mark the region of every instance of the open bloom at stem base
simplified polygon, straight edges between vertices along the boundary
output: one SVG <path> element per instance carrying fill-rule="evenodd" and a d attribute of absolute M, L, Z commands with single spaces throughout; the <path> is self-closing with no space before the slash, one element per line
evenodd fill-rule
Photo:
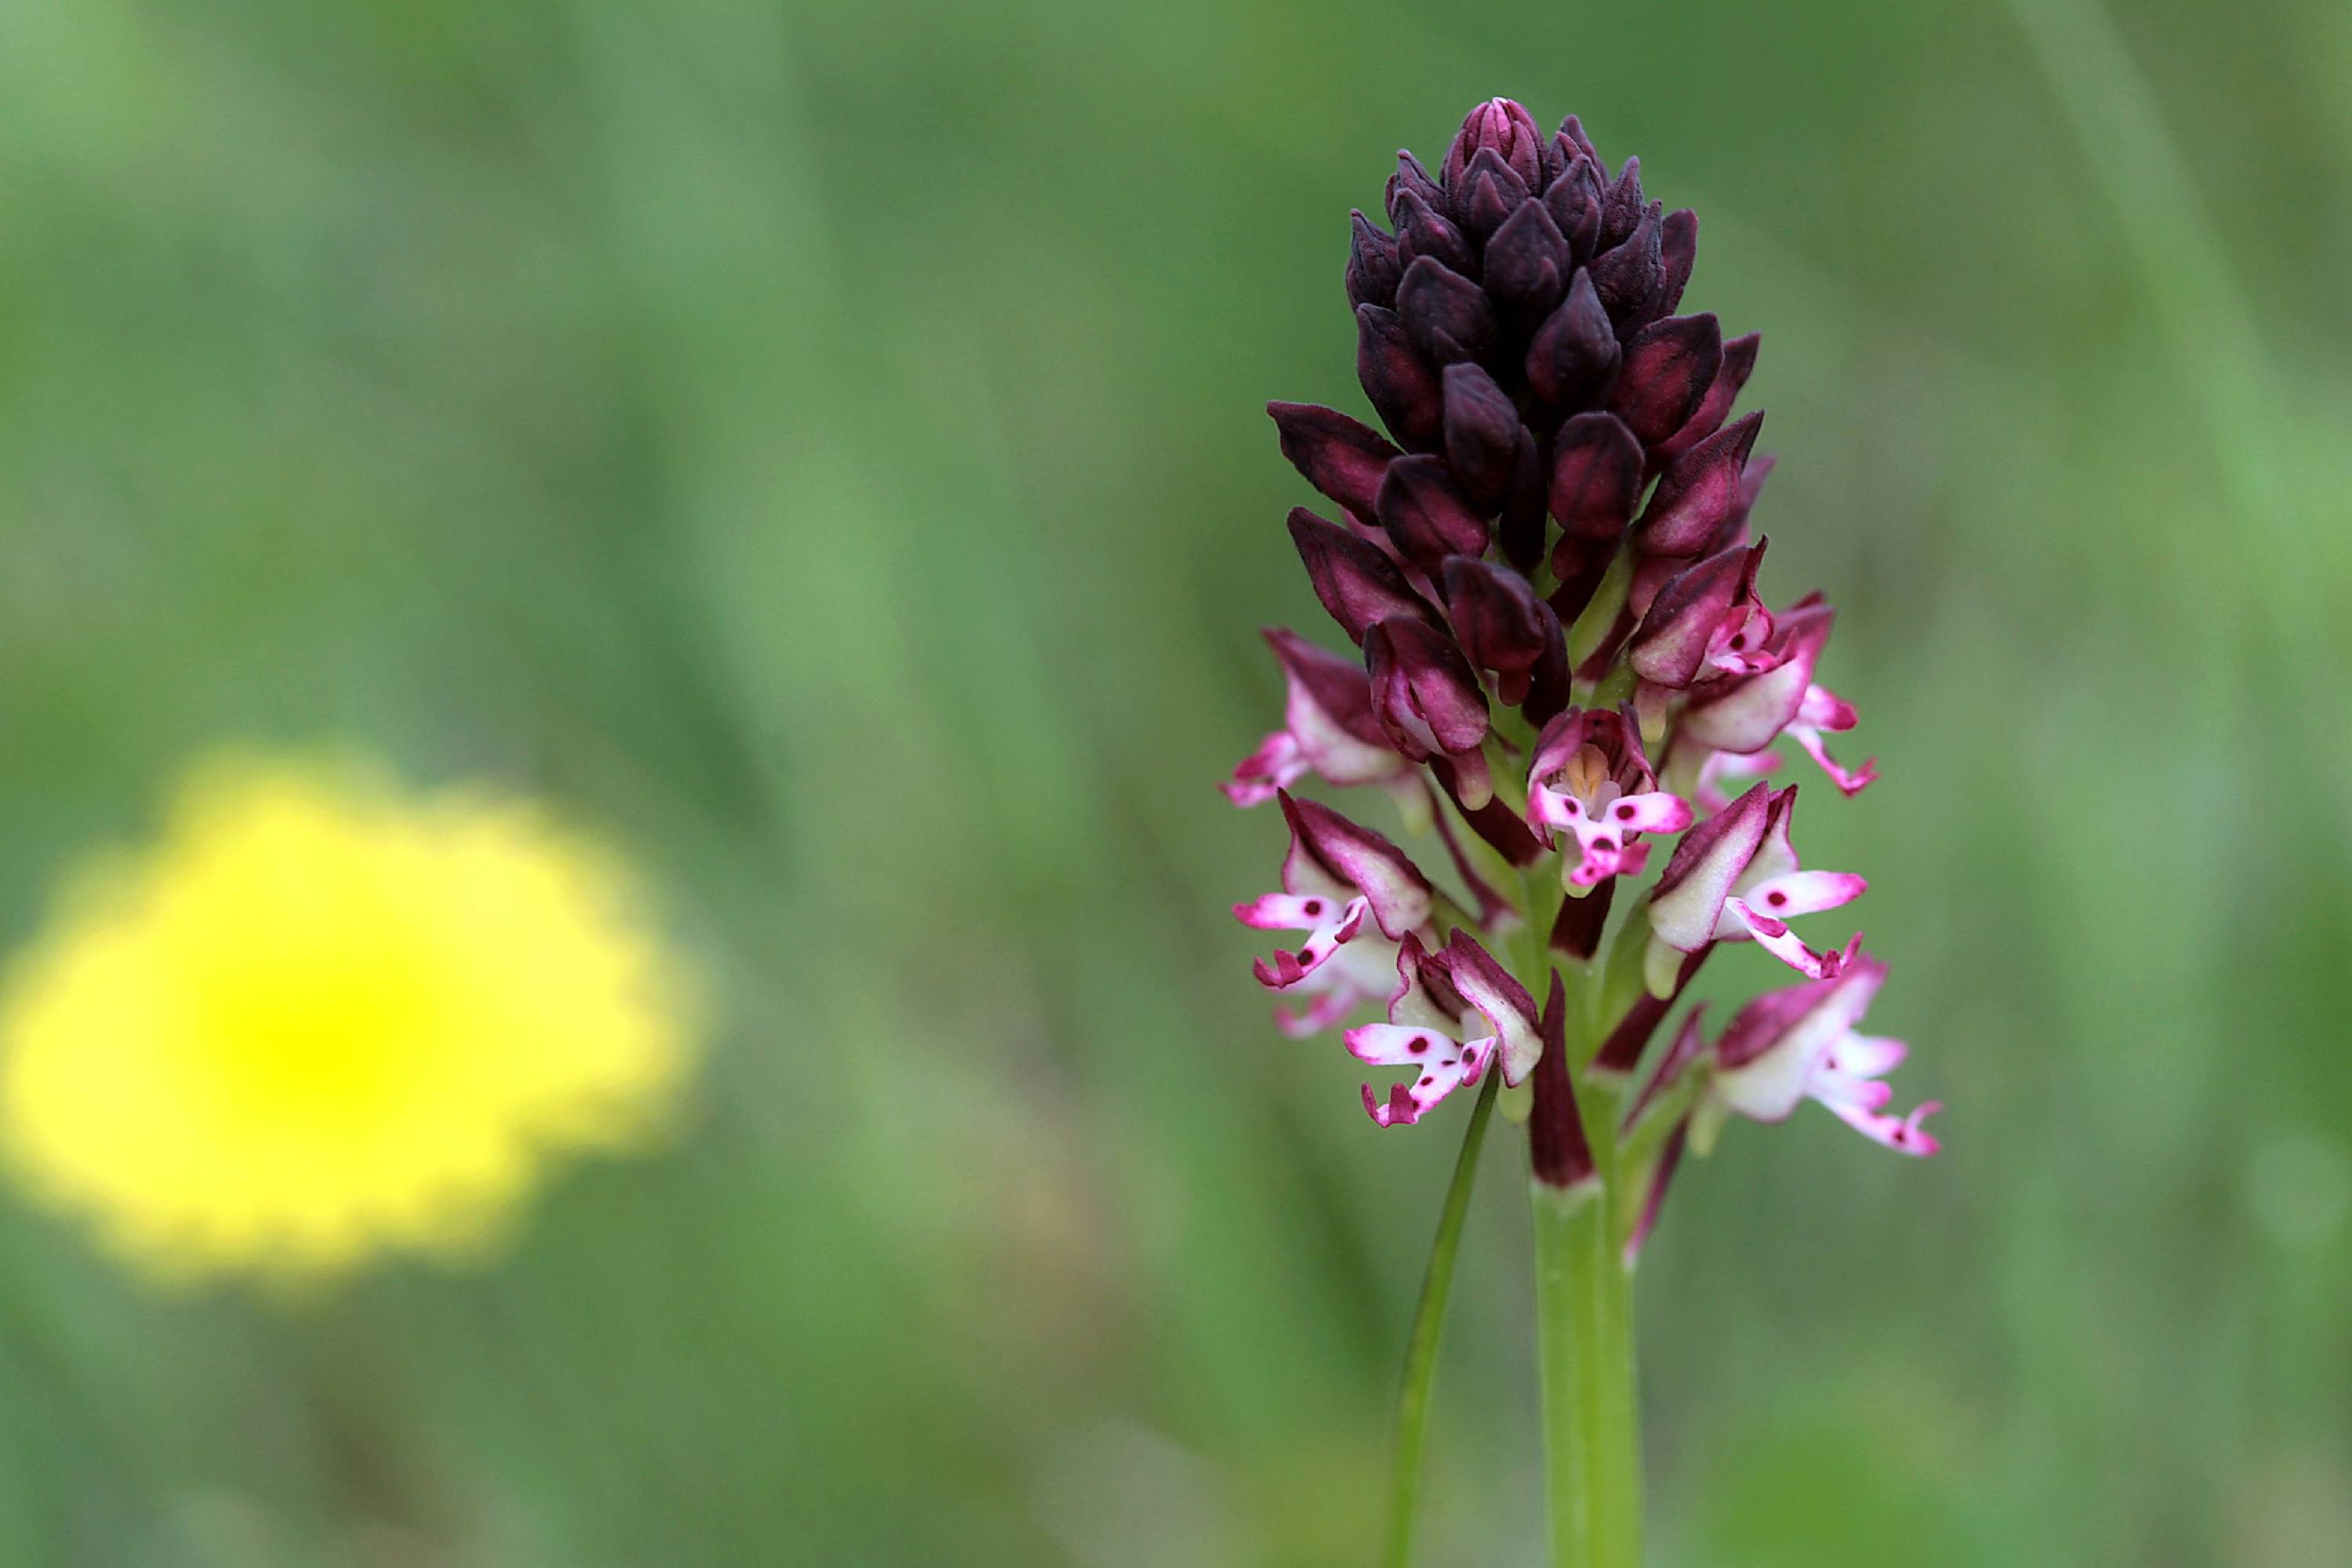
<path fill-rule="evenodd" d="M 1703 1150 L 1724 1115 L 1733 1111 L 1768 1123 L 1785 1120 L 1804 1098 L 1814 1099 L 1863 1134 L 1897 1152 L 1922 1157 L 1937 1152 L 1939 1143 L 1921 1124 L 1940 1107 L 1930 1100 L 1900 1118 L 1884 1112 L 1893 1090 L 1884 1079 L 1908 1054 L 1900 1040 L 1861 1035 L 1855 1028 L 1885 979 L 1885 966 L 1873 956 L 1856 955 L 1836 975 L 1759 997 L 1739 1012 L 1716 1046 L 1716 1068 L 1700 1142 Z"/>
<path fill-rule="evenodd" d="M 691 1058 L 691 1008 L 678 964 L 647 927 L 629 881 L 600 851 L 554 828 L 529 805 L 467 795 L 408 798 L 371 779 L 320 766 L 225 764 L 189 784 L 163 844 L 141 861 L 101 867 L 74 889 L 49 931 L 16 964 L 0 1007 L 0 1133 L 26 1181 L 59 1205 L 90 1213 L 118 1247 L 166 1277 L 247 1268 L 292 1279 L 330 1274 L 384 1247 L 459 1250 L 484 1237 L 559 1151 L 625 1145 L 656 1127 Z"/>
<path fill-rule="evenodd" d="M 1444 950 L 1431 954 L 1409 933 L 1397 952 L 1397 986 L 1389 998 L 1389 1022 L 1350 1028 L 1344 1038 L 1350 1053 L 1368 1065 L 1405 1067 L 1415 1075 L 1410 1083 L 1393 1085 L 1384 1101 L 1368 1084 L 1361 1089 L 1364 1106 L 1381 1126 L 1410 1126 L 1456 1088 L 1474 1086 L 1498 1058 L 1507 1084 L 1523 1082 L 1543 1048 L 1539 1019 L 1530 994 L 1468 933 L 1457 930 Z"/>

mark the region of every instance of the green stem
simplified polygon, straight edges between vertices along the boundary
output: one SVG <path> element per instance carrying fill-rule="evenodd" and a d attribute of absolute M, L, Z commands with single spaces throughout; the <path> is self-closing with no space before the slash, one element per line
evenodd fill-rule
<path fill-rule="evenodd" d="M 1436 1357 L 1461 1239 L 1483 1143 L 1501 1079 L 1498 1063 L 1490 1065 L 1470 1117 L 1450 1183 L 1427 1267 L 1403 1370 L 1397 1411 L 1390 1532 L 1383 1562 L 1391 1568 L 1403 1568 L 1409 1564 Z"/>
<path fill-rule="evenodd" d="M 1642 1559 L 1643 1528 L 1642 1460 L 1634 1346 L 1632 1276 L 1623 1256 L 1626 1228 L 1616 1223 L 1620 1205 L 1603 1202 L 1596 1229 L 1593 1383 L 1595 1456 L 1592 1470 L 1593 1563 L 1606 1568 L 1635 1568 Z M 1614 1198 L 1626 1184 L 1642 1180 L 1642 1173 L 1622 1159 L 1617 1131 L 1618 1094 L 1587 1081 L 1584 1112 L 1598 1166 L 1608 1193 Z"/>
<path fill-rule="evenodd" d="M 1642 1552 L 1641 1456 L 1633 1352 L 1631 1278 L 1622 1259 L 1624 1231 L 1617 1220 L 1621 1184 L 1642 1176 L 1620 1159 L 1618 1094 L 1581 1070 L 1598 1037 L 1591 1004 L 1574 997 L 1561 1044 L 1577 1081 L 1578 1107 L 1595 1165 L 1593 1176 L 1565 1187 L 1532 1182 L 1538 1342 L 1551 1551 L 1554 1568 L 1638 1568 Z M 1538 944 L 1528 973 L 1549 985 L 1549 958 Z M 1588 988 L 1606 984 L 1587 967 L 1570 975 Z"/>
<path fill-rule="evenodd" d="M 1638 1568 L 1642 1552 L 1641 1462 L 1632 1335 L 1631 1282 L 1601 1181 L 1597 1178 L 1567 1188 L 1532 1183 L 1538 1338 L 1547 1479 L 1553 1568 Z"/>
<path fill-rule="evenodd" d="M 1537 1311 L 1544 1455 L 1552 1568 L 1593 1568 L 1600 1561 L 1595 1549 L 1596 1458 L 1601 1427 L 1596 1381 L 1591 1373 L 1598 1354 L 1597 1264 L 1605 1230 L 1607 1206 L 1597 1178 L 1569 1187 L 1532 1183 Z"/>

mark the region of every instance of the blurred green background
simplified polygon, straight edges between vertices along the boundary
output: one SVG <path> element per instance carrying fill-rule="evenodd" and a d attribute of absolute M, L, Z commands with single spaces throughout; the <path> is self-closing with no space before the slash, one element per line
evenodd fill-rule
<path fill-rule="evenodd" d="M 2352 838 L 2346 826 L 2352 593 L 2352 12 L 2336 0 L 2150 0 L 2108 16 L 2084 0 L 1704 0 L 1689 5 L 864 2 L 0 0 L 0 931 L 20 942 L 79 856 L 143 833 L 181 763 L 221 740 L 356 741 L 420 779 L 509 778 L 610 829 L 656 870 L 727 1003 L 688 1133 L 664 1155 L 565 1175 L 483 1271 L 392 1264 L 318 1301 L 147 1291 L 68 1226 L 0 1199 L 0 1560 L 32 1564 L 1359 1564 L 1374 1539 L 1393 1371 L 1460 1114 L 1411 1134 L 1372 1128 L 1337 1045 L 1278 1038 L 1225 905 L 1269 886 L 1281 831 L 1212 787 L 1277 711 L 1261 621 L 1327 632 L 1279 525 L 1304 492 L 1259 408 L 1272 395 L 1360 406 L 1339 279 L 1349 206 L 1374 205 L 1396 145 L 1436 155 L 1473 100 L 1507 91 L 1550 122 L 1569 110 L 1705 226 L 1691 306 L 1762 331 L 1774 598 L 1819 584 L 1845 608 L 1824 674 L 1861 707 L 1880 786 L 1809 813 L 1810 854 L 1873 876 L 1864 922 L 1895 972 L 1872 1024 L 1916 1042 L 1903 1096 L 1948 1100 L 1941 1160 L 1894 1161 L 1817 1114 L 1734 1133 L 1681 1183 L 1641 1279 L 1656 1560 L 1675 1565 L 2352 1562 Z M 1539 1519 L 1520 1154 L 1492 1142 L 1439 1390 L 1428 1563 L 1531 1562 Z"/>

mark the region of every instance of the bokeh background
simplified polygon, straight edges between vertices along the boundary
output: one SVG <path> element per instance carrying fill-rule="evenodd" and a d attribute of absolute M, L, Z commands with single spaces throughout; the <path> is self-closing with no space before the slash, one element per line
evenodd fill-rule
<path fill-rule="evenodd" d="M 1734 1133 L 1682 1183 L 1641 1279 L 1657 1561 L 1677 1565 L 2352 1562 L 2352 837 L 2347 827 L 2352 587 L 2352 11 L 2332 0 L 1997 0 L 1581 3 L 591 0 L 0 0 L 0 933 L 21 942 L 83 854 L 143 835 L 183 763 L 223 741 L 355 743 L 421 781 L 501 778 L 604 827 L 657 877 L 725 1011 L 686 1131 L 662 1154 L 563 1176 L 486 1268 L 392 1263 L 324 1295 L 152 1290 L 17 1195 L 0 1199 L 0 1559 L 57 1565 L 1354 1564 L 1370 1555 L 1394 1365 L 1458 1121 L 1384 1135 L 1363 1119 L 1342 1053 L 1276 1037 L 1224 906 L 1267 885 L 1281 832 L 1212 788 L 1276 711 L 1260 622 L 1324 628 L 1279 526 L 1304 492 L 1259 408 L 1272 395 L 1360 406 L 1339 278 L 1349 205 L 1373 205 L 1395 146 L 1437 153 L 1471 101 L 1499 90 L 1586 124 L 1705 226 L 1691 304 L 1762 331 L 1775 597 L 1819 584 L 1845 607 L 1825 674 L 1861 706 L 1883 783 L 1808 818 L 1808 850 L 1873 875 L 1864 923 L 1896 973 L 1873 1022 L 1917 1042 L 1906 1095 L 1948 1100 L 1943 1159 L 1896 1162 L 1817 1115 Z M 1520 1155 L 1492 1142 L 1439 1392 L 1428 1563 L 1532 1562 L 1538 1511 Z"/>

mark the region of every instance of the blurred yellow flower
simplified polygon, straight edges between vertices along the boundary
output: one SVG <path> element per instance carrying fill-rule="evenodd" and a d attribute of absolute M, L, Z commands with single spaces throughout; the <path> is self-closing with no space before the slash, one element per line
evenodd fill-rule
<path fill-rule="evenodd" d="M 240 1269 L 294 1279 L 331 1275 L 381 1249 L 461 1252 L 488 1237 L 554 1153 L 625 1146 L 656 1128 L 694 1055 L 690 990 L 620 866 L 527 804 L 459 793 L 417 798 L 349 767 L 250 761 L 214 763 L 184 785 L 162 844 L 140 861 L 100 866 L 74 886 L 49 930 L 15 966 L 0 996 L 0 1134 L 28 1184 L 58 1205 L 91 1214 L 118 1248 L 161 1275 L 185 1277 Z"/>

